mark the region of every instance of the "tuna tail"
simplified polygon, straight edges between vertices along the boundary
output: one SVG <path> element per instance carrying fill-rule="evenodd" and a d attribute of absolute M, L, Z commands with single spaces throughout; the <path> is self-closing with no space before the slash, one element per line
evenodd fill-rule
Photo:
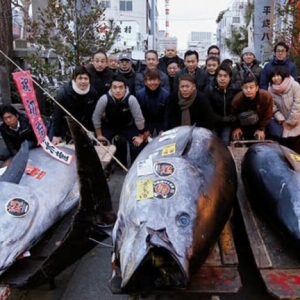
<path fill-rule="evenodd" d="M 22 144 L 20 149 L 19 151 L 14 157 L 4 173 L 0 178 L 0 182 L 8 182 L 18 184 L 20 181 L 25 171 L 25 170 L 29 156 L 29 149 L 28 142 L 25 140 Z"/>
<path fill-rule="evenodd" d="M 114 223 L 116 219 L 116 215 L 113 213 L 111 197 L 109 189 L 101 162 L 91 140 L 77 122 L 70 118 L 68 118 L 68 122 L 69 126 L 75 146 L 75 150 L 76 156 L 78 177 L 80 186 L 81 203 L 80 210 L 83 212 L 93 212 L 96 216 L 94 222 L 100 224 L 110 224 Z"/>

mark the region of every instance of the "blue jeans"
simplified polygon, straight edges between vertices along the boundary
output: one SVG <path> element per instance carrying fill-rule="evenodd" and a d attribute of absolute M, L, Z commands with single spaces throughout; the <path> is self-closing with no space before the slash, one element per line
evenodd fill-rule
<path fill-rule="evenodd" d="M 214 133 L 221 138 L 224 143 L 228 146 L 230 145 L 231 140 L 232 130 L 231 126 L 224 126 L 226 127 L 221 127 L 213 130 Z"/>

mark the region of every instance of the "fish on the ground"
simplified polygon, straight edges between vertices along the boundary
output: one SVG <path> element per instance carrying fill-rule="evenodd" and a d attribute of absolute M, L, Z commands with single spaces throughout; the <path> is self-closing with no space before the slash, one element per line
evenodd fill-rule
<path fill-rule="evenodd" d="M 215 244 L 224 226 L 228 220 L 236 197 L 237 177 L 235 165 L 229 150 L 219 138 L 210 131 L 203 128 L 182 126 L 163 133 L 148 144 L 139 155 L 126 176 L 121 193 L 118 215 L 112 235 L 114 247 L 114 251 L 112 259 L 113 271 L 109 286 L 113 293 L 139 293 L 168 288 L 187 288 L 192 274 L 196 272 L 206 259 L 209 253 Z"/>
<path fill-rule="evenodd" d="M 108 236 L 97 224 L 103 225 L 114 222 L 115 216 L 112 210 L 112 204 L 109 191 L 102 166 L 98 156 L 91 141 L 84 132 L 74 121 L 69 120 L 75 146 L 75 152 L 68 148 L 63 148 L 64 151 L 74 155 L 74 161 L 69 165 L 57 161 L 47 154 L 40 148 L 29 150 L 27 142 L 23 143 L 19 152 L 14 158 L 0 179 L 0 206 L 2 210 L 0 221 L 0 275 L 0 283 L 22 287 L 35 286 L 55 276 L 82 256 L 97 244 L 89 238 L 102 240 Z M 64 217 L 69 212 L 73 212 L 61 232 L 54 231 L 55 240 L 51 241 L 47 251 L 43 249 L 43 257 L 39 257 L 34 262 L 36 267 L 23 271 L 28 265 L 13 269 L 15 264 L 11 267 L 13 263 L 31 259 L 26 257 L 21 260 L 16 260 L 20 256 L 31 251 L 32 247 L 41 240 L 49 228 Z M 46 240 L 43 248 L 48 248 Z M 39 266 L 36 261 L 40 261 Z"/>
<path fill-rule="evenodd" d="M 276 233 L 284 232 L 285 236 L 290 238 L 285 240 L 293 241 L 294 245 L 300 247 L 300 174 L 296 171 L 300 162 L 300 155 L 289 149 L 276 143 L 261 143 L 252 145 L 244 155 L 242 163 L 242 177 L 247 197 L 255 211 L 272 225 L 276 228 Z"/>

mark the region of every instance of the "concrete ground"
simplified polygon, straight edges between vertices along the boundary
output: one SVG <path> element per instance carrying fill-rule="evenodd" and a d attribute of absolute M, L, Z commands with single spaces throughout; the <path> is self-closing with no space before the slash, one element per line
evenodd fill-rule
<path fill-rule="evenodd" d="M 66 270 L 56 278 L 56 289 L 50 290 L 48 285 L 41 286 L 37 289 L 28 291 L 14 291 L 8 300 L 81 300 L 85 299 L 90 300 L 115 300 L 128 299 L 128 295 L 113 295 L 108 288 L 107 283 L 111 275 L 110 254 L 111 256 L 111 240 L 109 239 L 103 242 L 109 246 L 98 245 L 79 261 Z M 255 265 L 245 231 L 242 224 L 242 220 L 237 210 L 233 219 L 234 229 L 234 234 L 239 260 L 239 270 L 243 285 L 240 291 L 235 295 L 219 295 L 220 299 L 263 300 L 272 299 L 265 290 L 263 282 Z M 120 191 L 125 173 L 124 171 L 116 171 L 110 179 L 109 184 L 112 195 L 114 207 L 117 210 Z M 179 295 L 177 296 L 163 296 L 149 295 L 142 298 L 145 299 L 176 299 L 174 300 L 187 299 L 191 300 L 198 299 L 219 299 L 213 298 L 209 295 Z"/>

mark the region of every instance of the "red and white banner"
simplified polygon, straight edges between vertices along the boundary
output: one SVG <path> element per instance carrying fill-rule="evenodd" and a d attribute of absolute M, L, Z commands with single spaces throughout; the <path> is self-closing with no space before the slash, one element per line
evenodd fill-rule
<path fill-rule="evenodd" d="M 47 130 L 41 116 L 33 84 L 30 71 L 24 71 L 12 73 L 14 80 L 20 95 L 28 117 L 31 124 L 39 145 L 50 155 L 54 158 L 64 163 L 69 165 L 73 160 L 73 156 L 59 149 L 54 145 L 52 144 L 47 135 Z"/>

